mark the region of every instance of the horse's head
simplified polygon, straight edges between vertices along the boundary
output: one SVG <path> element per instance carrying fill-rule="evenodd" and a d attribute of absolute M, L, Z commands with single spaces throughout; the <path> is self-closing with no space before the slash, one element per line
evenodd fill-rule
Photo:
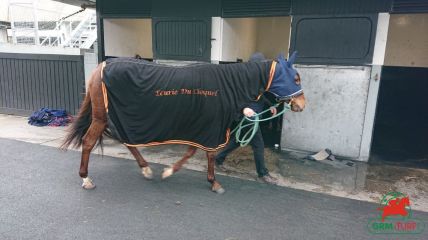
<path fill-rule="evenodd" d="M 290 105 L 292 111 L 299 112 L 303 111 L 305 104 L 305 99 L 302 88 L 300 76 L 296 69 L 293 66 L 296 56 L 297 52 L 294 52 L 287 62 L 283 55 L 281 55 L 278 57 L 276 66 L 275 71 L 271 85 L 268 91 L 275 95 L 278 102 L 284 102 Z"/>

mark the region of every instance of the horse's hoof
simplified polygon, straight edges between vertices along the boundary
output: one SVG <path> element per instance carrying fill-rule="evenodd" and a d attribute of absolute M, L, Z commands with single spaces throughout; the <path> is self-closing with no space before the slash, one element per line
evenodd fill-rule
<path fill-rule="evenodd" d="M 212 184 L 212 189 L 210 189 L 214 192 L 215 192 L 219 194 L 223 194 L 225 191 L 224 187 L 223 189 L 222 187 L 218 182 L 214 182 L 213 186 Z"/>
<path fill-rule="evenodd" d="M 149 180 L 153 179 L 153 173 L 150 167 L 148 166 L 146 167 L 142 167 L 142 171 L 141 171 L 144 177 Z"/>
<path fill-rule="evenodd" d="M 162 179 L 164 179 L 170 177 L 173 173 L 173 168 L 169 167 L 170 168 L 164 168 L 164 170 L 162 174 Z"/>
<path fill-rule="evenodd" d="M 81 179 L 83 180 L 82 187 L 87 190 L 90 190 L 95 188 L 96 187 L 92 180 L 88 177 Z"/>
<path fill-rule="evenodd" d="M 212 189 L 212 191 L 218 193 L 216 194 L 221 194 L 225 193 L 225 189 L 221 187 L 217 189 Z"/>

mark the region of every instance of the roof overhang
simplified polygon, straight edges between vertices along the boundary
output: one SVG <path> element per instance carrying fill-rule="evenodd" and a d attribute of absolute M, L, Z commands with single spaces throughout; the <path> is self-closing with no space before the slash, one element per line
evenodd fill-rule
<path fill-rule="evenodd" d="M 79 6 L 86 5 L 94 5 L 96 2 L 96 0 L 53 0 L 59 2 L 60 2 L 71 5 L 77 6 L 81 7 Z"/>

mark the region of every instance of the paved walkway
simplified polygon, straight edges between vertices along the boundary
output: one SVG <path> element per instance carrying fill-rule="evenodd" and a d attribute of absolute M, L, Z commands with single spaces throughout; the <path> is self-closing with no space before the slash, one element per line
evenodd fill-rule
<path fill-rule="evenodd" d="M 386 239 L 392 236 L 369 234 L 367 228 L 368 220 L 378 215 L 377 204 L 330 196 L 322 194 L 263 184 L 224 176 L 217 176 L 227 192 L 222 195 L 212 193 L 206 180 L 206 174 L 196 171 L 184 170 L 164 181 L 159 180 L 159 176 L 163 166 L 153 163 L 157 178 L 151 181 L 145 180 L 140 174 L 136 162 L 113 157 L 96 155 L 91 159 L 89 171 L 98 187 L 94 190 L 88 191 L 81 189 L 78 174 L 80 153 L 74 151 L 62 152 L 55 148 L 41 145 L 6 139 L 0 139 L 0 240 L 23 239 L 179 239 L 318 239 Z M 414 211 L 413 216 L 422 219 L 428 220 L 428 213 Z M 428 232 L 425 231 L 418 239 L 428 239 Z M 398 236 L 400 240 L 406 236 Z"/>
<path fill-rule="evenodd" d="M 323 162 L 302 161 L 302 155 L 278 153 L 266 148 L 265 153 L 266 163 L 272 174 L 280 179 L 280 186 L 303 190 L 370 202 L 378 203 L 385 193 L 392 191 L 398 191 L 408 194 L 411 198 L 412 208 L 428 212 L 428 170 L 407 168 L 383 165 L 370 165 L 362 163 L 356 163 L 351 166 L 345 164 L 349 161 Z M 66 132 L 66 127 L 35 127 L 27 124 L 27 118 L 16 116 L 0 114 L 0 138 L 12 139 L 26 142 L 55 147 L 59 146 Z M 231 176 L 253 181 L 256 177 L 254 163 L 251 148 L 239 148 L 229 156 L 225 164 L 231 171 L 223 172 L 216 172 L 216 174 Z M 170 165 L 179 159 L 186 152 L 186 146 L 170 145 L 145 148 L 140 148 L 143 155 L 149 162 Z M 128 150 L 121 144 L 110 139 L 105 139 L 104 156 L 135 160 Z M 197 151 L 196 155 L 190 159 L 184 168 L 205 172 L 207 161 L 203 151 Z M 94 154 L 100 153 L 99 150 L 95 150 Z"/>

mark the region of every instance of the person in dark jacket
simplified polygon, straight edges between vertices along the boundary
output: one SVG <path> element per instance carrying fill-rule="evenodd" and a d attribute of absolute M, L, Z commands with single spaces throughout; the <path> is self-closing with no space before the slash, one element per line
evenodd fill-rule
<path fill-rule="evenodd" d="M 262 133 L 259 127 L 252 140 L 249 142 L 252 148 L 257 172 L 258 176 L 258 180 L 270 184 L 277 184 L 278 180 L 270 175 L 268 170 L 265 165 L 264 156 L 264 143 Z M 217 154 L 216 159 L 216 166 L 220 169 L 225 170 L 224 166 L 223 164 L 228 154 L 237 149 L 241 144 L 237 143 L 234 137 L 232 137 L 229 143 L 222 151 Z M 257 113 L 262 112 L 264 107 L 264 102 L 268 100 L 262 96 L 259 101 L 250 102 L 243 110 L 242 113 L 247 117 L 253 117 Z M 261 61 L 265 60 L 264 55 L 260 53 L 256 53 L 251 56 L 250 61 Z M 270 110 L 272 115 L 276 115 L 277 111 L 276 107 L 271 107 Z M 273 104 L 269 104 L 270 106 Z"/>

